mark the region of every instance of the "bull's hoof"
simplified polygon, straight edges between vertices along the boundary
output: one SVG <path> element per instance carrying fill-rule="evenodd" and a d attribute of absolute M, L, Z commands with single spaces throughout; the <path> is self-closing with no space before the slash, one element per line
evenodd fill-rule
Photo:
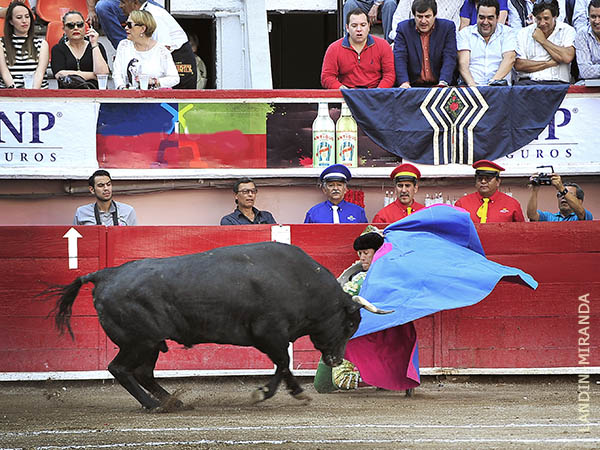
<path fill-rule="evenodd" d="M 162 401 L 160 405 L 152 410 L 153 413 L 167 413 L 176 411 L 187 410 L 193 409 L 193 407 L 186 405 L 179 399 L 175 396 L 171 395 Z"/>
<path fill-rule="evenodd" d="M 408 397 L 412 397 L 414 393 L 414 388 L 410 388 L 410 389 L 405 390 L 405 396 Z"/>
<path fill-rule="evenodd" d="M 251 393 L 251 400 L 252 404 L 255 404 L 264 401 L 266 398 L 266 392 L 268 392 L 267 388 L 265 387 L 261 387 Z"/>
<path fill-rule="evenodd" d="M 292 395 L 295 399 L 301 401 L 305 404 L 307 404 L 311 402 L 312 400 L 312 398 L 304 391 L 301 392 L 294 395 L 293 393 Z"/>

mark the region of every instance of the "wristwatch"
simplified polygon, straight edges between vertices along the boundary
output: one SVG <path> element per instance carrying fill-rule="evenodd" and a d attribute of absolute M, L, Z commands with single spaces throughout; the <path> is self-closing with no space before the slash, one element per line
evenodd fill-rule
<path fill-rule="evenodd" d="M 562 197 L 563 197 L 569 193 L 567 192 L 569 192 L 567 188 L 563 188 L 565 189 L 561 191 L 558 194 Z"/>

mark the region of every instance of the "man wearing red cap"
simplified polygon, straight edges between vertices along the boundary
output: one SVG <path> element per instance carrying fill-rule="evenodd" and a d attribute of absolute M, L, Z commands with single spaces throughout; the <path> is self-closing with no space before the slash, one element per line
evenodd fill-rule
<path fill-rule="evenodd" d="M 390 178 L 395 182 L 395 188 L 396 200 L 379 211 L 373 219 L 373 223 L 393 223 L 420 209 L 425 206 L 414 201 L 414 196 L 418 190 L 417 182 L 421 175 L 419 170 L 411 164 L 406 163 L 398 166 L 392 171 Z"/>
<path fill-rule="evenodd" d="M 524 222 L 524 217 L 519 202 L 510 196 L 498 191 L 501 182 L 500 177 L 500 172 L 506 169 L 488 160 L 481 160 L 474 163 L 472 167 L 476 169 L 475 176 L 475 185 L 478 191 L 463 197 L 456 202 L 455 206 L 463 208 L 469 212 L 474 223 L 501 222 Z"/>

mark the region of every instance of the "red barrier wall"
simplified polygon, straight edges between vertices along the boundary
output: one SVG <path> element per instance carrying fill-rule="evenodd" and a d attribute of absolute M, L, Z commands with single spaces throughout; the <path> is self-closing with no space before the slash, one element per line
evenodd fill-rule
<path fill-rule="evenodd" d="M 501 282 L 490 296 L 475 306 L 440 313 L 416 321 L 420 347 L 420 360 L 423 373 L 435 373 L 448 370 L 469 373 L 579 373 L 598 370 L 600 363 L 600 314 L 593 301 L 600 293 L 600 222 L 577 222 L 573 223 L 520 223 L 477 225 L 481 240 L 489 259 L 528 271 L 540 284 L 536 291 L 514 284 Z M 58 336 L 48 315 L 53 306 L 33 298 L 48 285 L 68 283 L 76 277 L 98 269 L 145 257 L 163 257 L 203 251 L 222 246 L 271 240 L 271 225 L 228 227 L 76 227 L 83 237 L 78 240 L 78 269 L 69 270 L 65 234 L 70 227 L 0 227 L 0 379 L 27 379 L 33 373 L 40 375 L 68 371 L 103 371 L 117 351 L 100 327 L 91 300 L 91 284 L 84 286 L 74 306 L 72 324 L 76 340 Z M 247 373 L 266 373 L 272 369 L 272 362 L 255 349 L 207 344 L 184 350 L 179 344 L 171 342 L 169 352 L 160 356 L 157 368 L 161 370 L 187 370 L 202 374 Z M 365 225 L 290 225 L 291 240 L 337 275 L 355 260 L 352 243 Z M 293 344 L 293 367 L 301 373 L 315 369 L 319 356 L 306 336 Z M 579 297 L 587 295 L 591 309 L 588 331 L 590 348 L 587 364 L 582 364 L 578 354 L 582 329 L 587 325 L 578 323 Z"/>

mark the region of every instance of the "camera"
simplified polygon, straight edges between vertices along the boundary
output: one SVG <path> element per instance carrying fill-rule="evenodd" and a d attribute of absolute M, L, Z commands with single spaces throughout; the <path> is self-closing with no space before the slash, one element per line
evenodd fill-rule
<path fill-rule="evenodd" d="M 542 165 L 544 166 L 540 166 L 536 167 L 539 169 L 544 168 L 548 168 L 552 169 L 550 174 L 544 173 L 539 173 L 536 177 L 532 177 L 531 180 L 531 184 L 534 185 L 551 185 L 551 178 L 553 173 L 554 175 L 554 171 L 553 166 L 549 165 Z"/>

